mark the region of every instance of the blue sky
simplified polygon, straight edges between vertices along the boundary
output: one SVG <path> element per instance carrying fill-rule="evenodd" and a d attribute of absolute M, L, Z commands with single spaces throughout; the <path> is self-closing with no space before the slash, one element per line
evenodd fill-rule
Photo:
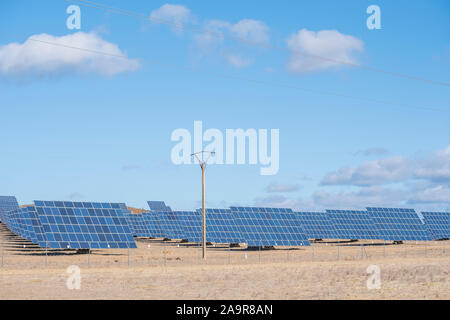
<path fill-rule="evenodd" d="M 438 210 L 450 208 L 450 90 L 448 86 L 430 83 L 296 55 L 291 51 L 296 50 L 328 58 L 450 84 L 450 5 L 448 1 L 304 1 L 300 2 L 222 1 L 101 1 L 106 5 L 143 14 L 140 19 L 81 5 L 81 30 L 69 30 L 66 25 L 68 1 L 32 2 L 20 0 L 0 3 L 0 70 L 1 120 L 0 194 L 17 196 L 21 204 L 35 199 L 126 202 L 131 206 L 146 207 L 146 200 L 163 200 L 175 209 L 199 208 L 201 197 L 201 172 L 197 165 L 174 165 L 171 161 L 171 133 L 178 128 L 193 130 L 193 120 L 201 120 L 205 129 L 280 129 L 280 168 L 275 176 L 261 176 L 259 165 L 210 165 L 207 170 L 207 205 L 214 208 L 235 205 L 286 206 L 300 209 L 359 208 L 366 206 L 396 206 Z M 390 105 L 351 99 L 205 74 L 198 70 L 286 85 L 387 101 Z M 29 41 L 28 37 L 126 56 L 122 59 Z M 373 3 L 381 8 L 381 30 L 368 30 L 366 8 Z M 146 18 L 151 16 L 183 25 L 183 30 L 155 23 Z M 224 34 L 225 38 L 210 36 L 204 30 Z M 233 37 L 243 38 L 252 44 L 234 41 Z M 399 105 L 414 105 L 420 108 L 404 107 Z"/>

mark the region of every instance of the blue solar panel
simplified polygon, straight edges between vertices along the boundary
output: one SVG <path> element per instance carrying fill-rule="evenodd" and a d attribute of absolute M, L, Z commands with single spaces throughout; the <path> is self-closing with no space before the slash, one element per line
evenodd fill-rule
<path fill-rule="evenodd" d="M 29 232 L 27 224 L 28 221 L 25 218 L 24 214 L 20 208 L 15 210 L 14 210 L 7 213 L 15 222 L 14 226 L 12 231 L 19 236 L 25 239 L 31 238 L 29 237 L 31 236 L 27 233 Z"/>
<path fill-rule="evenodd" d="M 77 249 L 120 248 L 137 248 L 130 229 L 125 218 L 123 210 L 119 204 L 115 203 L 68 202 L 56 201 L 35 201 L 36 210 L 47 240 L 47 245 L 51 248 L 64 249 L 68 248 Z"/>
<path fill-rule="evenodd" d="M 183 226 L 182 213 L 175 211 L 160 211 L 156 213 L 163 233 L 163 236 L 170 239 L 183 239 Z"/>
<path fill-rule="evenodd" d="M 309 239 L 338 239 L 337 233 L 335 228 L 329 216 L 324 212 L 294 212 L 305 233 Z"/>
<path fill-rule="evenodd" d="M 144 223 L 146 226 L 149 232 L 149 237 L 159 238 L 161 237 L 165 237 L 165 235 L 160 222 L 156 213 L 154 212 L 145 212 L 143 213 L 142 214 Z"/>
<path fill-rule="evenodd" d="M 379 239 L 397 241 L 409 240 L 424 241 L 433 240 L 431 235 L 417 214 L 414 209 L 392 208 L 377 208 L 369 207 L 367 210 L 378 230 L 380 235 Z"/>
<path fill-rule="evenodd" d="M 196 242 L 198 243 L 202 241 L 202 217 L 200 212 L 196 211 L 180 211 L 179 214 L 181 219 L 181 223 L 183 227 L 183 239 L 187 239 L 191 242 Z"/>
<path fill-rule="evenodd" d="M 145 224 L 144 218 L 142 214 L 131 214 L 131 213 L 125 215 L 130 226 L 130 228 L 134 236 L 141 237 L 150 237 L 151 235 L 146 223 Z"/>
<path fill-rule="evenodd" d="M 240 230 L 237 225 L 233 215 L 230 209 L 205 209 L 206 221 L 206 242 L 227 243 L 239 243 L 244 242 L 241 235 Z M 197 212 L 201 213 L 202 209 L 198 209 Z M 201 219 L 200 222 L 201 225 Z"/>
<path fill-rule="evenodd" d="M 33 242 L 41 247 L 47 247 L 47 240 L 42 225 L 38 216 L 37 211 L 35 206 L 29 206 L 31 207 L 26 207 L 31 223 L 33 227 L 33 231 L 35 236 Z"/>
<path fill-rule="evenodd" d="M 167 207 L 164 201 L 149 201 L 147 202 L 151 211 L 172 211 L 172 210 L 168 205 Z"/>
<path fill-rule="evenodd" d="M 277 208 L 262 208 L 240 207 L 230 207 L 243 240 L 250 246 L 306 246 L 310 245 L 308 240 L 304 232 L 291 209 Z"/>
<path fill-rule="evenodd" d="M 6 219 L 2 216 L 7 212 L 19 209 L 19 206 L 17 200 L 14 196 L 0 196 L 0 220 L 3 221 Z"/>
<path fill-rule="evenodd" d="M 432 235 L 434 239 L 446 239 L 450 238 L 450 212 L 422 212 L 422 216 L 424 217 L 426 227 Z"/>
<path fill-rule="evenodd" d="M 332 222 L 334 227 L 336 231 L 336 237 L 339 239 L 380 239 L 380 234 L 379 236 L 378 230 L 367 211 L 353 210 L 326 210 L 326 212 Z"/>

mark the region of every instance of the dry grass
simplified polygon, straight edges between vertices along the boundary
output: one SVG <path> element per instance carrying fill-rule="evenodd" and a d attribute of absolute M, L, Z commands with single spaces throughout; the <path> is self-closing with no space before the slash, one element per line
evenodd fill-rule
<path fill-rule="evenodd" d="M 334 243 L 314 245 L 314 255 L 311 247 L 294 250 L 275 250 L 249 251 L 242 248 L 233 248 L 230 252 L 224 247 L 209 248 L 207 262 L 200 262 L 198 248 L 188 244 L 165 243 L 156 240 L 138 241 L 138 249 L 130 250 L 130 267 L 128 267 L 128 250 L 99 250 L 90 255 L 74 254 L 73 250 L 62 253 L 50 251 L 47 257 L 42 249 L 23 248 L 23 242 L 15 238 L 5 238 L 4 266 L 0 270 L 0 299 L 450 299 L 450 246 L 448 241 L 425 244 L 408 243 L 406 249 L 404 245 L 376 245 L 365 241 L 365 253 L 357 243 L 341 243 L 339 247 Z M 72 264 L 81 267 L 81 290 L 68 290 L 65 284 L 69 276 L 65 269 Z M 381 270 L 381 290 L 367 290 L 366 282 L 369 276 L 366 271 L 368 265 L 378 265 Z"/>

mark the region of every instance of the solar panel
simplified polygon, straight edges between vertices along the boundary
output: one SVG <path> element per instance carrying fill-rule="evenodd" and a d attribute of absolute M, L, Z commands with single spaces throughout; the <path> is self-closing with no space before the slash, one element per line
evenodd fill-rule
<path fill-rule="evenodd" d="M 6 214 L 10 216 L 12 220 L 14 220 L 15 223 L 11 231 L 12 231 L 17 235 L 25 239 L 29 238 L 28 234 L 27 225 L 24 218 L 22 211 L 22 209 L 18 208 L 18 209 L 11 211 L 7 212 Z"/>
<path fill-rule="evenodd" d="M 165 235 L 161 226 L 161 224 L 156 213 L 154 212 L 146 212 L 142 213 L 144 223 L 148 229 L 149 235 L 147 236 L 157 238 L 161 237 L 165 237 Z"/>
<path fill-rule="evenodd" d="M 134 235 L 138 237 L 150 237 L 151 235 L 146 223 L 145 224 L 144 218 L 142 214 L 127 214 L 126 216 L 129 224 Z"/>
<path fill-rule="evenodd" d="M 329 216 L 324 212 L 295 212 L 297 219 L 301 225 L 306 235 L 310 239 L 338 239 L 337 233 L 335 228 Z"/>
<path fill-rule="evenodd" d="M 15 212 L 17 209 L 16 210 L 5 212 L 2 215 L 2 223 L 5 223 L 11 232 L 15 233 L 17 236 L 19 233 L 20 226 L 16 218 Z"/>
<path fill-rule="evenodd" d="M 239 243 L 244 242 L 241 235 L 240 231 L 237 225 L 233 215 L 230 209 L 205 209 L 206 221 L 206 239 L 208 242 L 225 243 Z M 197 212 L 201 213 L 201 209 L 198 209 Z M 200 217 L 200 227 L 201 225 L 201 215 Z"/>
<path fill-rule="evenodd" d="M 11 211 L 19 209 L 19 206 L 16 197 L 12 196 L 0 196 L 0 220 L 2 221 L 4 220 L 3 215 L 8 212 Z"/>
<path fill-rule="evenodd" d="M 181 224 L 183 228 L 183 239 L 187 239 L 191 242 L 195 242 L 200 243 L 202 240 L 202 217 L 200 212 L 196 211 L 179 211 L 179 215 L 181 219 Z"/>
<path fill-rule="evenodd" d="M 426 227 L 432 235 L 434 239 L 446 239 L 450 238 L 450 212 L 421 212 L 425 222 Z"/>
<path fill-rule="evenodd" d="M 378 230 L 380 235 L 379 239 L 397 241 L 409 240 L 424 241 L 432 240 L 432 236 L 426 228 L 415 211 L 414 209 L 392 208 L 377 208 L 369 207 L 367 210 Z"/>
<path fill-rule="evenodd" d="M 177 211 L 160 211 L 156 212 L 162 232 L 164 237 L 172 239 L 183 239 L 183 226 L 181 214 Z"/>
<path fill-rule="evenodd" d="M 243 240 L 250 246 L 308 246 L 309 242 L 302 228 L 296 219 L 295 215 L 291 209 L 277 208 L 262 208 L 240 207 L 230 207 L 231 211 L 238 227 Z"/>
<path fill-rule="evenodd" d="M 164 201 L 149 201 L 147 202 L 151 211 L 172 211 L 172 210 L 168 205 L 167 207 Z"/>
<path fill-rule="evenodd" d="M 115 203 L 70 202 L 54 201 L 34 201 L 37 213 L 47 240 L 47 244 L 49 248 L 64 249 L 68 248 L 77 249 L 122 248 L 137 248 L 130 229 L 124 216 L 123 209 L 119 204 Z"/>
<path fill-rule="evenodd" d="M 29 206 L 31 207 L 26 207 L 26 208 L 28 212 L 31 223 L 33 227 L 33 231 L 35 236 L 33 243 L 37 244 L 41 247 L 47 247 L 47 241 L 44 230 L 41 223 L 37 213 L 36 207 L 34 206 Z"/>
<path fill-rule="evenodd" d="M 326 210 L 326 212 L 332 222 L 334 227 L 336 231 L 336 237 L 339 239 L 380 239 L 379 235 L 378 230 L 367 211 L 355 210 Z"/>
<path fill-rule="evenodd" d="M 18 210 L 18 214 L 21 216 L 20 218 L 22 222 L 23 228 L 23 232 L 22 237 L 36 244 L 37 244 L 37 238 L 35 233 L 34 230 L 29 212 L 27 207 Z"/>

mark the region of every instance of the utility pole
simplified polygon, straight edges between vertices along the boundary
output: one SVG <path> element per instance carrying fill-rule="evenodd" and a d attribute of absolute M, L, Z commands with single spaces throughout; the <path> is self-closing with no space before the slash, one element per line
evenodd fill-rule
<path fill-rule="evenodd" d="M 205 171 L 207 163 L 211 156 L 212 156 L 216 153 L 214 152 L 205 151 L 201 151 L 196 153 L 191 154 L 191 156 L 194 156 L 197 160 L 198 161 L 202 171 L 202 259 L 205 260 L 206 258 L 206 223 L 205 202 Z M 201 159 L 203 159 L 203 154 L 205 153 L 209 154 L 208 158 L 204 161 Z M 199 155 L 201 155 L 202 156 L 200 159 Z"/>

